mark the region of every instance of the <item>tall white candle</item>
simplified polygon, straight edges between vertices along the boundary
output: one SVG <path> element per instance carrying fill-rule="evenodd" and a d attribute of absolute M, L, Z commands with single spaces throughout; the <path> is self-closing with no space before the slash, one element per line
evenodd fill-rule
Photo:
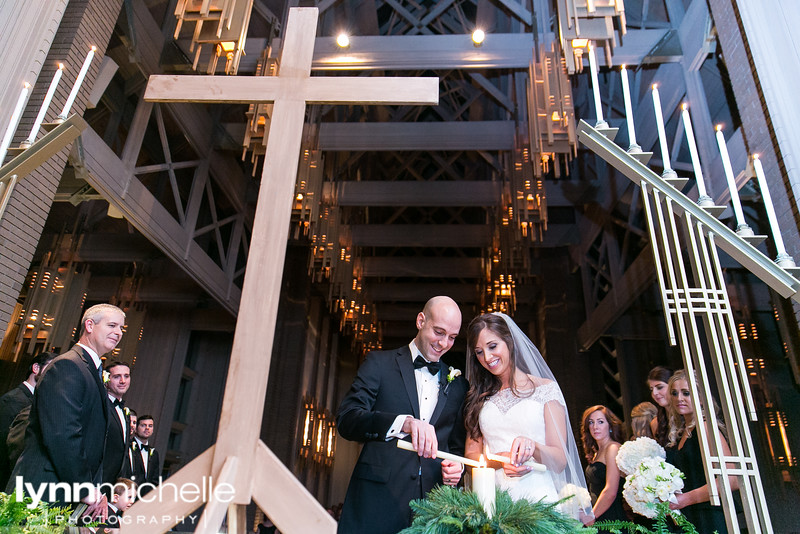
<path fill-rule="evenodd" d="M 66 102 L 61 112 L 58 117 L 58 120 L 62 121 L 66 119 L 87 73 L 95 53 L 97 47 L 93 46 L 87 55 Z"/>
<path fill-rule="evenodd" d="M 698 205 L 703 206 L 713 205 L 713 201 L 707 193 L 705 186 L 697 149 L 687 104 L 682 104 L 682 118 L 686 135 L 693 167 L 696 178 L 699 198 L 698 199 Z"/>
<path fill-rule="evenodd" d="M 608 125 L 603 117 L 598 78 L 598 72 L 595 54 L 595 50 L 593 45 L 590 41 L 587 45 L 592 83 L 592 85 L 596 114 L 596 128 L 606 128 Z"/>
<path fill-rule="evenodd" d="M 629 152 L 641 152 L 641 147 L 636 143 L 636 138 L 632 108 L 632 102 L 630 92 L 628 73 L 626 66 L 622 64 L 621 71 L 622 85 L 624 102 L 629 138 Z"/>
<path fill-rule="evenodd" d="M 669 151 L 666 139 L 665 126 L 663 117 L 659 91 L 657 88 L 657 84 L 653 84 L 652 89 L 652 95 L 657 126 L 660 147 L 664 171 L 663 175 L 673 175 L 675 174 L 671 167 Z"/>
<path fill-rule="evenodd" d="M 778 223 L 773 203 L 766 180 L 764 170 L 758 154 L 753 156 L 753 165 L 765 207 L 769 223 L 775 242 L 777 253 L 776 263 L 784 267 L 794 267 L 796 262 L 787 254 Z"/>
<path fill-rule="evenodd" d="M 3 164 L 7 151 L 20 120 L 22 112 L 27 100 L 30 84 L 24 81 L 23 87 L 13 112 L 4 136 L 0 145 L 0 167 Z"/>
<path fill-rule="evenodd" d="M 33 126 L 28 137 L 21 145 L 22 147 L 26 148 L 33 144 L 35 140 L 50 104 L 54 95 L 55 91 L 63 73 L 64 65 L 60 63 L 55 73 L 41 106 Z"/>
<path fill-rule="evenodd" d="M 737 223 L 737 232 L 747 232 L 749 229 L 749 234 L 752 235 L 752 231 L 745 221 L 743 212 L 735 180 L 725 139 L 722 130 L 722 125 L 716 126 L 716 138 L 720 153 L 726 179 L 729 189 L 734 212 Z"/>
<path fill-rule="evenodd" d="M 488 516 L 492 517 L 494 513 L 496 496 L 495 481 L 495 469 L 487 467 L 474 467 L 472 470 L 472 490 L 477 496 Z M 483 461 L 483 456 L 481 456 L 481 462 L 485 464 Z"/>

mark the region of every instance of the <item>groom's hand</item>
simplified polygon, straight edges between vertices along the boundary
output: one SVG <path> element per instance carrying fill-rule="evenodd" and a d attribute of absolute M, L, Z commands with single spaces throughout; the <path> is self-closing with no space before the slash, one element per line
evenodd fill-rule
<path fill-rule="evenodd" d="M 442 469 L 442 475 L 444 484 L 455 487 L 459 482 L 464 468 L 463 464 L 449 460 L 443 460 L 441 465 Z"/>
<path fill-rule="evenodd" d="M 405 421 L 403 425 L 402 431 L 410 435 L 412 440 L 412 445 L 419 455 L 428 458 L 434 458 L 438 449 L 438 441 L 436 435 L 435 429 L 432 425 L 409 416 Z"/>

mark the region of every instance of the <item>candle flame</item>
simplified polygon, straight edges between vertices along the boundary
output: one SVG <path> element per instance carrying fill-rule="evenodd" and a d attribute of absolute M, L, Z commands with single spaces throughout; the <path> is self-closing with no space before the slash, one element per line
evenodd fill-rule
<path fill-rule="evenodd" d="M 759 158 L 759 154 L 754 154 L 753 157 L 753 159 L 758 160 Z"/>
<path fill-rule="evenodd" d="M 716 131 L 718 131 L 718 132 L 722 130 L 723 126 L 722 124 L 718 124 L 716 127 Z"/>
<path fill-rule="evenodd" d="M 63 63 L 59 63 L 58 66 L 58 70 L 62 70 L 64 69 L 64 65 Z"/>
<path fill-rule="evenodd" d="M 487 462 L 486 461 L 483 454 L 481 454 L 479 458 L 479 462 L 483 468 L 487 466 Z"/>
<path fill-rule="evenodd" d="M 27 82 L 23 82 L 23 87 L 26 89 L 30 88 L 32 86 Z"/>
<path fill-rule="evenodd" d="M 626 70 L 626 66 L 624 63 L 621 67 L 622 70 Z"/>
<path fill-rule="evenodd" d="M 655 90 L 656 90 L 658 86 L 659 85 L 655 83 L 653 84 L 652 85 L 652 89 Z"/>
<path fill-rule="evenodd" d="M 684 103 L 683 103 L 681 107 L 683 111 L 688 109 L 688 104 Z"/>
<path fill-rule="evenodd" d="M 96 51 L 97 49 L 97 47 L 93 45 L 92 44 L 91 49 L 92 51 Z"/>

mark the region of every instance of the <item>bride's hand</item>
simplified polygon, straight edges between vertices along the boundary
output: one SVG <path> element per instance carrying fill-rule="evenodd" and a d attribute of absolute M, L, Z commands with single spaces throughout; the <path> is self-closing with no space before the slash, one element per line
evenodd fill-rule
<path fill-rule="evenodd" d="M 516 466 L 509 463 L 503 464 L 503 469 L 507 477 L 521 477 L 526 475 L 531 472 L 532 468 L 529 466 L 524 465 Z"/>
<path fill-rule="evenodd" d="M 518 466 L 520 466 L 532 458 L 535 450 L 535 442 L 531 439 L 524 436 L 518 436 L 512 443 L 510 454 L 510 458 L 512 463 Z"/>

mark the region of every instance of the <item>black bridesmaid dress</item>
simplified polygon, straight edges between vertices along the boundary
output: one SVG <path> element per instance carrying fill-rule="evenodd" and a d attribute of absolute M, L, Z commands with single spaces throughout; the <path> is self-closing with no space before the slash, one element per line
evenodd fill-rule
<path fill-rule="evenodd" d="M 604 488 L 606 483 L 606 465 L 602 462 L 593 462 L 588 465 L 586 469 L 586 478 L 589 491 L 591 495 L 592 501 L 594 503 Z M 609 520 L 619 520 L 628 521 L 629 518 L 624 509 L 622 492 L 625 481 L 624 477 L 620 477 L 617 493 L 614 500 L 609 508 L 601 516 L 596 517 L 596 521 Z"/>
<path fill-rule="evenodd" d="M 696 431 L 686 441 L 682 449 L 678 449 L 677 446 L 666 449 L 666 460 L 685 474 L 683 494 L 707 484 L 702 461 L 702 454 Z M 699 534 L 711 534 L 716 531 L 720 534 L 727 534 L 728 532 L 722 506 L 713 506 L 708 501 L 685 507 L 681 511 L 689 521 L 693 523 Z"/>

